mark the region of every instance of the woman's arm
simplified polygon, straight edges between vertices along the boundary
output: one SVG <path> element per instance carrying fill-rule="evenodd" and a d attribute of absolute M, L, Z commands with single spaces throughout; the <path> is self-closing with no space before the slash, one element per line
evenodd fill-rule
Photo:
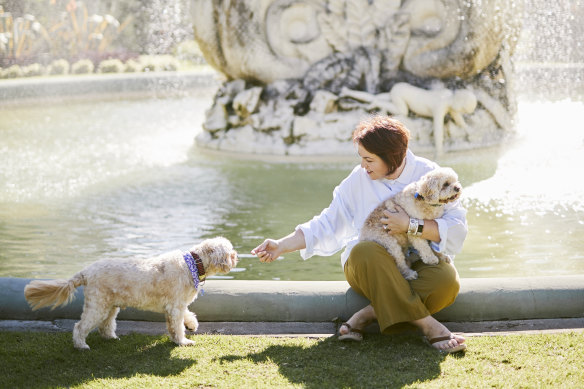
<path fill-rule="evenodd" d="M 457 254 L 461 250 L 468 231 L 465 215 L 467 211 L 458 204 L 456 204 L 445 213 L 442 218 L 434 220 L 425 220 L 423 231 L 421 237 L 432 242 L 433 249 L 439 252 L 445 252 L 451 255 Z M 385 211 L 386 218 L 380 220 L 386 225 L 388 230 L 392 230 L 388 233 L 407 233 L 409 222 L 409 217 L 405 211 L 398 206 L 398 212 L 393 213 Z"/>
<path fill-rule="evenodd" d="M 278 258 L 280 255 L 306 248 L 306 246 L 304 234 L 301 229 L 297 229 L 296 231 L 278 240 L 267 239 L 261 244 L 252 250 L 251 253 L 257 256 L 260 260 L 260 262 L 271 262 Z"/>
<path fill-rule="evenodd" d="M 381 219 L 381 222 L 386 225 L 389 234 L 396 234 L 407 233 L 409 225 L 410 217 L 401 207 L 397 206 L 397 212 L 392 213 L 387 210 L 383 212 L 386 217 Z M 438 243 L 441 241 L 440 237 L 438 223 L 434 220 L 425 220 L 421 238 Z"/>

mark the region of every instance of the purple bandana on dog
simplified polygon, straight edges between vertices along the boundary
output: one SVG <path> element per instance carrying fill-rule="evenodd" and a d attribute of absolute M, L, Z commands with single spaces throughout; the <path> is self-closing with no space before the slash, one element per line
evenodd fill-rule
<path fill-rule="evenodd" d="M 191 252 L 187 252 L 182 255 L 190 271 L 195 285 L 195 289 L 199 290 L 199 284 L 202 280 L 200 278 L 205 276 L 204 274 L 204 270 L 200 277 L 199 270 L 192 253 Z M 198 262 L 201 262 L 201 267 L 203 270 L 202 262 L 198 256 L 197 257 Z"/>

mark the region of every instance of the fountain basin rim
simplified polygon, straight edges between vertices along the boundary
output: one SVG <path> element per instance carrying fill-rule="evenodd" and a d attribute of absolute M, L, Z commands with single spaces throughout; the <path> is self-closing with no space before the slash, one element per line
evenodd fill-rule
<path fill-rule="evenodd" d="M 327 322 L 336 318 L 347 319 L 355 312 L 368 304 L 367 300 L 353 291 L 346 281 L 256 281 L 234 280 L 210 280 L 204 285 L 205 292 L 190 307 L 202 321 L 215 322 L 227 321 L 290 322 Z M 461 290 L 454 304 L 435 315 L 438 320 L 454 322 L 564 318 L 584 318 L 584 275 L 512 278 L 461 278 Z M 33 312 L 24 298 L 23 291 L 30 279 L 18 278 L 0 278 L 0 320 L 34 320 L 79 319 L 83 304 L 82 287 L 77 290 L 76 297 L 71 304 L 54 310 L 44 309 Z M 120 320 L 164 321 L 162 314 L 127 308 L 118 315 Z"/>
<path fill-rule="evenodd" d="M 129 95 L 144 96 L 144 95 L 165 93 L 170 95 L 205 86 L 219 87 L 221 80 L 221 75 L 208 66 L 197 70 L 133 73 L 119 73 L 76 75 L 36 77 L 0 80 L 0 104 L 5 105 L 12 105 L 25 104 L 37 100 L 56 100 L 77 99 L 81 96 L 88 97 L 115 95 Z"/>

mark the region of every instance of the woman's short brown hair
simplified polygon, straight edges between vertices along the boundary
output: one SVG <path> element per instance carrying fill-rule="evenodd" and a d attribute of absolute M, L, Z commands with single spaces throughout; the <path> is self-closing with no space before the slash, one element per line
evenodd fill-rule
<path fill-rule="evenodd" d="M 362 121 L 357 126 L 353 133 L 353 142 L 362 146 L 369 152 L 379 156 L 388 167 L 388 174 L 394 172 L 401 164 L 405 158 L 408 146 L 410 133 L 408 129 L 399 121 L 391 117 L 378 115 Z"/>

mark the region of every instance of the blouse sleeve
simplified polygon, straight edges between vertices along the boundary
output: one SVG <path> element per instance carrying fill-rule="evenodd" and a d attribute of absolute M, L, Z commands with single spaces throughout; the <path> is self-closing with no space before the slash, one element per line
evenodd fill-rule
<path fill-rule="evenodd" d="M 434 250 L 438 252 L 442 252 L 448 255 L 454 255 L 460 252 L 461 250 L 468 231 L 466 216 L 467 211 L 460 203 L 460 201 L 456 201 L 455 203 L 447 205 L 444 215 L 440 218 L 436 220 L 439 230 L 440 242 L 431 242 L 431 245 Z"/>
<path fill-rule="evenodd" d="M 340 185 L 336 187 L 333 193 L 333 199 L 329 207 L 323 210 L 320 214 L 309 221 L 296 227 L 296 230 L 300 229 L 304 233 L 306 248 L 300 251 L 302 258 L 307 259 L 314 255 L 328 256 L 333 254 L 343 248 L 347 242 L 356 236 L 358 232 L 354 225 L 354 211 L 353 207 L 355 203 L 350 183 L 351 177 L 349 175 Z"/>

